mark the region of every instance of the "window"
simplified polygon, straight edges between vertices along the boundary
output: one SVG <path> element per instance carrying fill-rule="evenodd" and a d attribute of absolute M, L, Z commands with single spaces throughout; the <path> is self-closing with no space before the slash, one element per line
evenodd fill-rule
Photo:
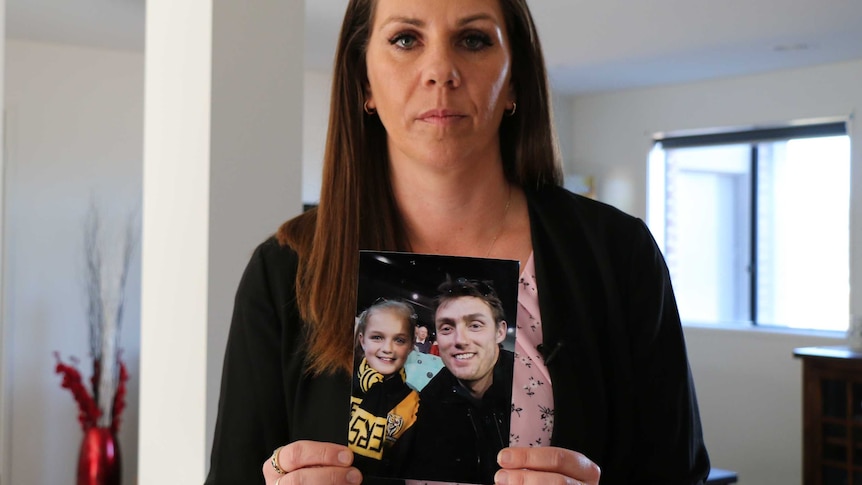
<path fill-rule="evenodd" d="M 747 322 L 751 324 L 826 330 L 845 330 L 849 319 L 849 250 L 850 142 L 843 122 L 752 131 L 657 139 L 649 159 L 650 202 L 648 222 L 665 255 L 683 321 L 706 323 Z"/>

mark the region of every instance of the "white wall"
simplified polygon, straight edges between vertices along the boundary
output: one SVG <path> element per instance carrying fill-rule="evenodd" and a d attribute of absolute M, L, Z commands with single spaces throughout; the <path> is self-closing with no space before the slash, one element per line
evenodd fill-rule
<path fill-rule="evenodd" d="M 322 177 L 322 169 L 330 106 L 331 74 L 327 72 L 306 70 L 304 77 L 303 119 L 302 174 L 302 203 L 317 203 L 319 199 Z"/>
<path fill-rule="evenodd" d="M 745 127 L 824 117 L 851 117 L 862 105 L 862 60 L 730 79 L 577 97 L 572 100 L 572 124 L 569 128 L 573 152 L 567 155 L 567 171 L 597 176 L 598 197 L 642 218 L 646 213 L 646 161 L 654 133 L 715 127 Z M 825 338 L 796 333 L 778 333 L 691 327 L 686 329 L 689 354 L 700 401 L 706 439 L 715 466 L 738 470 L 743 484 L 801 483 L 801 366 L 792 356 L 793 347 L 842 343 L 840 336 Z M 862 124 L 852 121 L 848 127 L 851 138 L 852 201 L 851 206 L 851 312 L 862 314 L 862 253 L 856 249 L 862 240 Z"/>
<path fill-rule="evenodd" d="M 83 280 L 82 222 L 92 193 L 106 210 L 105 224 L 140 206 L 143 116 L 143 54 L 93 49 L 11 40 L 6 43 L 5 90 L 7 113 L 5 199 L 6 224 L 3 236 L 6 247 L 4 333 L 6 349 L 11 349 L 6 377 L 9 381 L 11 463 L 7 471 L 10 484 L 72 483 L 76 467 L 77 451 L 82 435 L 77 420 L 77 407 L 69 391 L 60 387 L 61 377 L 55 374 L 53 350 L 89 363 Z M 140 291 L 140 254 L 133 258 L 127 286 L 121 345 L 131 376 L 120 435 L 124 483 L 134 483 L 137 467 L 138 376 Z M 82 373 L 88 378 L 92 370 L 82 365 Z"/>
<path fill-rule="evenodd" d="M 9 355 L 11 348 L 4 323 L 5 322 L 4 297 L 5 249 L 4 245 L 5 193 L 4 181 L 5 177 L 5 149 L 0 152 L 0 483 L 7 483 L 6 469 L 10 460 L 11 448 L 8 441 L 9 431 L 11 424 L 9 409 L 9 401 L 11 397 L 9 390 L 9 379 L 6 374 L 6 369 L 10 360 Z M 0 73 L 5 73 L 5 53 L 6 49 L 5 28 L 5 0 L 0 0 Z M 0 93 L 5 92 L 5 74 L 0 76 Z M 5 116 L 0 121 L 0 133 L 5 133 Z M 0 107 L 5 114 L 5 97 L 0 100 Z"/>

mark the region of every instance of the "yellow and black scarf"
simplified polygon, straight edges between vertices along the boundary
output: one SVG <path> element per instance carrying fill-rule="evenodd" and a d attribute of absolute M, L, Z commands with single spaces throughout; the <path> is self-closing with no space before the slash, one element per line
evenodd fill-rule
<path fill-rule="evenodd" d="M 348 445 L 356 454 L 376 460 L 382 460 L 385 452 L 414 424 L 418 407 L 419 394 L 406 385 L 406 374 L 403 367 L 398 375 L 384 376 L 375 370 L 363 359 L 353 380 L 353 387 L 351 399 L 351 416 L 348 437 Z"/>

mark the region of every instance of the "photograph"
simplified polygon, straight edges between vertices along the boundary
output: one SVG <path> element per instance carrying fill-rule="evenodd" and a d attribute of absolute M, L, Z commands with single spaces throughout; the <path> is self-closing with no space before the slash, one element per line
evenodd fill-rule
<path fill-rule="evenodd" d="M 361 250 L 359 268 L 354 339 L 354 373 L 352 378 L 348 445 L 355 455 L 354 464 L 367 478 L 427 480 L 463 483 L 489 483 L 497 470 L 496 455 L 503 448 L 509 446 L 519 267 L 518 261 Z"/>

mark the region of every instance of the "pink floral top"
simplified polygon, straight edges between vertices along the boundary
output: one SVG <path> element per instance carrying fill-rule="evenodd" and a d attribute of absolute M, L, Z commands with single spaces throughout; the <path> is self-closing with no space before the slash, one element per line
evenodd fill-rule
<path fill-rule="evenodd" d="M 538 349 L 542 342 L 543 336 L 533 258 L 532 252 L 524 267 L 519 280 L 518 305 L 513 385 L 510 445 L 514 447 L 548 446 L 552 435 L 554 420 L 553 394 L 550 377 L 542 355 Z"/>

